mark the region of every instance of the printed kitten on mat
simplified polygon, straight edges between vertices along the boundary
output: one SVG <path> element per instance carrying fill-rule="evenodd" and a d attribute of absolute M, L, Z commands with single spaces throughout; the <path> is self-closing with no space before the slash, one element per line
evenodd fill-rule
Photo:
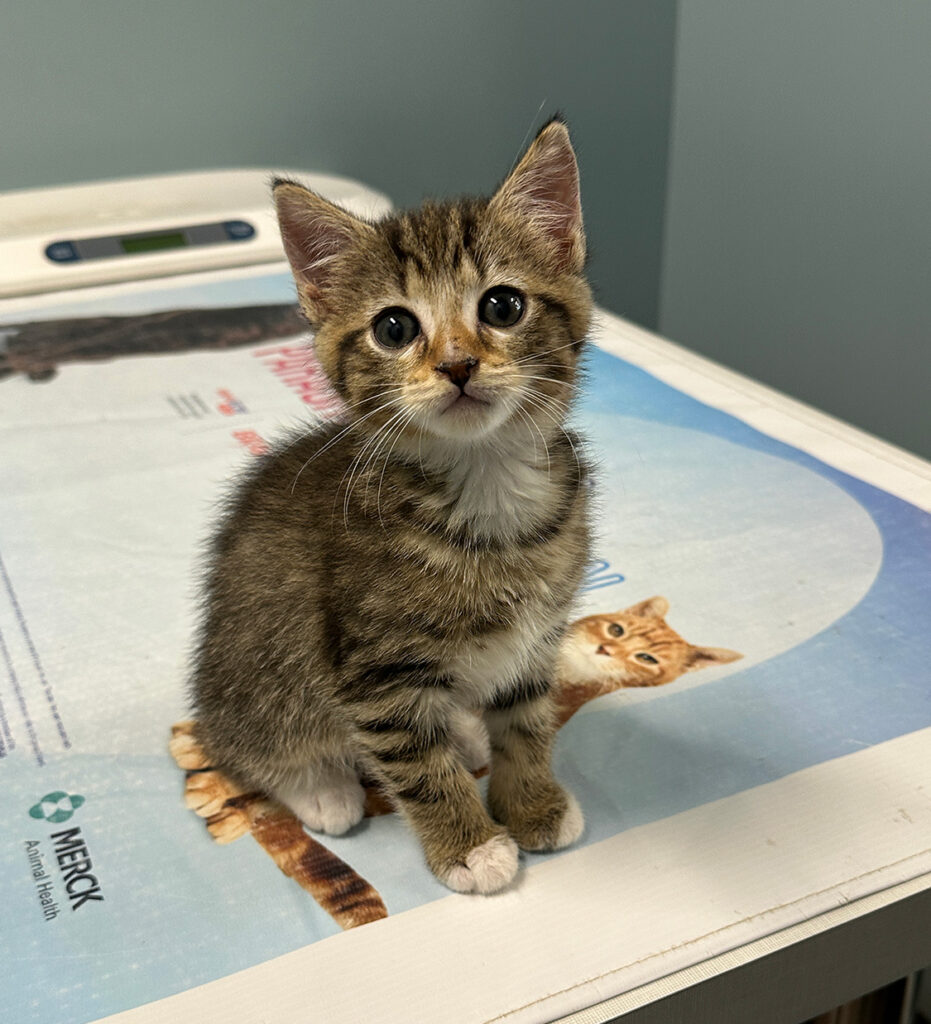
<path fill-rule="evenodd" d="M 587 616 L 573 623 L 562 645 L 558 663 L 559 686 L 555 694 L 562 724 L 582 705 L 594 697 L 620 688 L 658 686 L 672 682 L 684 673 L 741 659 L 743 654 L 724 648 L 696 646 L 686 641 L 664 621 L 669 609 L 669 602 L 663 596 L 656 596 L 617 612 Z"/>
<path fill-rule="evenodd" d="M 410 823 L 436 876 L 455 891 L 493 892 L 517 873 L 517 849 L 558 849 L 578 839 L 584 822 L 576 801 L 551 777 L 550 754 L 557 725 L 552 690 L 557 652 L 589 554 L 584 462 L 563 424 L 576 387 L 577 367 L 591 312 L 575 156 L 565 126 L 556 119 L 545 127 L 491 199 L 436 203 L 372 224 L 350 215 L 291 181 L 276 182 L 274 200 L 303 311 L 315 330 L 315 354 L 347 407 L 347 422 L 320 426 L 265 458 L 234 496 L 214 542 L 193 680 L 198 739 L 210 763 L 243 788 L 269 792 L 313 829 L 337 834 L 359 822 L 365 809 L 360 774 L 375 780 Z M 475 711 L 483 712 L 493 757 L 486 810 L 466 763 Z"/>

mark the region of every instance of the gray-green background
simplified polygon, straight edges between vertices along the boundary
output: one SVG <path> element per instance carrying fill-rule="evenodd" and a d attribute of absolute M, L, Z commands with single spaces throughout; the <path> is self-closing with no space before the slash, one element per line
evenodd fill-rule
<path fill-rule="evenodd" d="M 0 0 L 0 190 L 205 166 L 288 166 L 346 174 L 383 190 L 403 206 L 429 194 L 489 190 L 510 167 L 526 134 L 556 109 L 569 117 L 582 166 L 585 207 L 597 296 L 606 307 L 907 447 L 930 456 L 931 230 L 931 6 L 923 0 L 779 0 L 462 1 L 457 3 L 269 0 L 261 5 L 214 0 L 131 5 L 119 0 L 45 1 Z"/>

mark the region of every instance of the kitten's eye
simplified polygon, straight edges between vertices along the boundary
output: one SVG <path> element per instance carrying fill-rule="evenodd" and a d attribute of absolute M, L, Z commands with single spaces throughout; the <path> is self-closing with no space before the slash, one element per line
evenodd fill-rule
<path fill-rule="evenodd" d="M 612 623 L 607 627 L 609 635 L 616 637 L 620 637 L 624 635 L 624 630 L 622 626 L 616 623 Z"/>
<path fill-rule="evenodd" d="M 635 656 L 637 660 L 647 664 L 659 664 L 658 659 L 646 652 L 638 652 Z"/>
<path fill-rule="evenodd" d="M 524 311 L 524 300 L 521 294 L 513 288 L 503 286 L 499 286 L 488 290 L 480 299 L 478 309 L 479 317 L 484 323 L 497 328 L 504 328 L 512 326 L 520 320 Z"/>
<path fill-rule="evenodd" d="M 387 349 L 399 349 L 411 343 L 420 334 L 420 324 L 416 317 L 406 309 L 399 307 L 391 307 L 378 314 L 373 323 L 373 332 L 378 343 Z"/>

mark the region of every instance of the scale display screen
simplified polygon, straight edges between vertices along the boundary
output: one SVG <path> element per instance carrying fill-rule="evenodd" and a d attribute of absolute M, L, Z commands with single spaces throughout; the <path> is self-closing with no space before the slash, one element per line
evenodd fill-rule
<path fill-rule="evenodd" d="M 44 254 L 53 263 L 62 265 L 79 261 L 108 259 L 132 255 L 174 250 L 181 248 L 208 246 L 248 241 L 256 237 L 256 228 L 246 220 L 237 219 L 227 221 L 182 225 L 141 233 L 55 240 L 45 247 Z"/>
<path fill-rule="evenodd" d="M 185 234 L 181 232 L 131 237 L 120 239 L 120 246 L 123 252 L 129 254 L 176 248 L 185 246 L 189 244 Z"/>

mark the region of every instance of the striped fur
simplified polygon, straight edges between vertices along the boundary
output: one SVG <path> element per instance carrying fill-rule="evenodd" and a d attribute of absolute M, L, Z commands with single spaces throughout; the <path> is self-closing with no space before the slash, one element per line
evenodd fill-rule
<path fill-rule="evenodd" d="M 563 427 L 579 379 L 577 365 L 590 315 L 576 165 L 564 124 L 551 122 L 491 199 L 430 204 L 372 225 L 352 217 L 290 181 L 276 185 L 279 220 L 305 314 L 314 326 L 316 355 L 348 408 L 347 420 L 291 438 L 238 487 L 214 541 L 193 680 L 199 735 L 210 760 L 246 789 L 269 790 L 315 827 L 340 832 L 362 818 L 364 801 L 358 776 L 375 779 L 417 832 L 430 868 L 452 889 L 489 892 L 508 884 L 518 865 L 514 840 L 529 849 L 557 848 L 575 839 L 583 827 L 579 810 L 550 774 L 549 759 L 556 719 L 550 691 L 556 654 L 589 553 L 586 469 L 578 440 Z M 456 725 L 464 712 L 485 710 L 493 743 L 488 813 L 466 766 Z M 493 327 L 479 316 L 483 294 L 502 285 L 518 292 L 524 315 L 511 326 Z M 398 350 L 380 345 L 373 329 L 383 311 L 400 308 L 417 319 L 420 333 Z"/>

